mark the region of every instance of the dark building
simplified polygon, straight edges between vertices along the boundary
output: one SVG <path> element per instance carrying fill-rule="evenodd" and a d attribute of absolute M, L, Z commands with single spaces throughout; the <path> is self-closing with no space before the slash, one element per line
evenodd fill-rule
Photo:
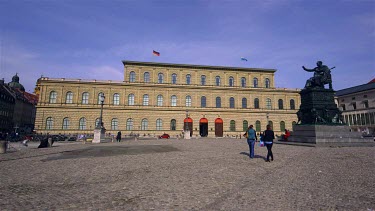
<path fill-rule="evenodd" d="M 9 87 L 4 83 L 4 79 L 0 80 L 0 132 L 8 132 L 12 130 L 13 128 L 13 116 L 15 104 L 15 99 Z"/>
<path fill-rule="evenodd" d="M 10 132 L 12 131 L 24 133 L 28 133 L 32 132 L 34 128 L 36 108 L 35 107 L 38 100 L 38 96 L 25 92 L 24 86 L 19 83 L 19 78 L 17 73 L 8 84 L 4 83 L 4 79 L 0 81 L 0 91 L 1 89 L 0 100 L 0 130 L 4 132 Z"/>

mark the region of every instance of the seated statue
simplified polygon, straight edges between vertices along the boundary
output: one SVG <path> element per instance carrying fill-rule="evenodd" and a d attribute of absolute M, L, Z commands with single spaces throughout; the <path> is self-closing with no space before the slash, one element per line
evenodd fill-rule
<path fill-rule="evenodd" d="M 302 67 L 305 71 L 312 72 L 314 72 L 314 76 L 307 80 L 306 83 L 305 88 L 312 88 L 316 87 L 323 88 L 325 84 L 329 84 L 329 88 L 332 89 L 332 83 L 331 72 L 330 70 L 336 68 L 334 67 L 330 69 L 325 64 L 324 66 L 322 61 L 318 61 L 317 63 L 317 67 L 316 67 L 313 69 L 308 69 L 303 66 Z"/>

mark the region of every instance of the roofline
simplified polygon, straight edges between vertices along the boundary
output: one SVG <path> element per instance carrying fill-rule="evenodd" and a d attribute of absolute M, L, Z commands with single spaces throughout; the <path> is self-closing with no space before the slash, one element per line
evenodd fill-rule
<path fill-rule="evenodd" d="M 370 90 L 375 89 L 375 83 L 366 83 L 368 84 L 364 84 L 347 88 L 341 90 L 337 90 L 335 93 L 335 96 L 340 96 L 349 95 L 355 93 L 362 92 Z"/>
<path fill-rule="evenodd" d="M 122 61 L 125 67 L 127 65 L 147 66 L 167 67 L 186 68 L 203 69 L 222 70 L 227 70 L 246 71 L 251 71 L 268 72 L 273 73 L 277 71 L 276 69 L 255 68 L 232 67 L 224 66 L 216 66 L 200 65 L 184 64 L 164 63 L 148 62 L 134 61 L 124 60 Z"/>

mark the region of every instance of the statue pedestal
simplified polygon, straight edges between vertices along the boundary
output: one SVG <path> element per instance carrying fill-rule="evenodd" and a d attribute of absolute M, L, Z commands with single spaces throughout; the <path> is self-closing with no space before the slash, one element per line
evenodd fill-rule
<path fill-rule="evenodd" d="M 361 133 L 359 132 L 350 131 L 350 127 L 345 125 L 293 125 L 293 132 L 291 132 L 291 135 L 285 143 L 289 142 L 296 143 L 303 143 L 308 144 L 312 146 L 326 146 L 330 147 L 341 146 L 373 146 L 375 145 L 374 141 L 370 138 L 363 138 Z"/>
<path fill-rule="evenodd" d="M 337 107 L 334 100 L 334 90 L 330 89 L 318 88 L 312 88 L 310 89 L 305 89 L 301 90 L 300 94 L 301 98 L 301 103 L 299 111 L 297 114 L 302 124 L 331 124 L 343 125 L 340 121 L 341 115 L 341 111 Z"/>
<path fill-rule="evenodd" d="M 190 132 L 189 130 L 185 130 L 184 133 L 184 139 L 191 139 Z"/>
<path fill-rule="evenodd" d="M 92 141 L 92 143 L 99 143 L 104 141 L 105 139 L 105 134 L 103 129 L 95 129 L 94 132 L 94 137 Z"/>

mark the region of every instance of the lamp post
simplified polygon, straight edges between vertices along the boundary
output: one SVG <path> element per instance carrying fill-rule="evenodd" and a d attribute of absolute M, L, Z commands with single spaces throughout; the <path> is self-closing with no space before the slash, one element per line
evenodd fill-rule
<path fill-rule="evenodd" d="M 98 123 L 94 131 L 94 138 L 92 142 L 95 143 L 99 143 L 104 139 L 105 131 L 103 124 L 102 117 L 103 111 L 103 107 L 105 99 L 105 97 L 104 93 L 101 93 L 99 96 L 99 101 L 101 105 L 100 114 L 99 122 Z"/>
<path fill-rule="evenodd" d="M 99 100 L 101 105 L 100 116 L 98 125 L 95 127 L 98 129 L 102 128 L 103 124 L 102 117 L 103 112 L 103 108 L 105 97 L 104 93 L 101 93 L 99 96 Z"/>
<path fill-rule="evenodd" d="M 267 111 L 266 115 L 267 121 L 267 125 L 269 125 L 269 113 Z"/>

